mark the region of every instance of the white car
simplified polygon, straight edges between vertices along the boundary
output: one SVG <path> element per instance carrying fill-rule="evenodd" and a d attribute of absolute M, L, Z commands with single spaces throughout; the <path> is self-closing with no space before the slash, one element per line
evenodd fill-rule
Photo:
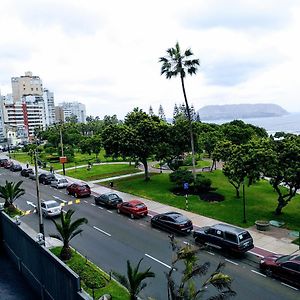
<path fill-rule="evenodd" d="M 53 187 L 58 188 L 56 189 L 61 188 L 65 188 L 67 187 L 69 183 L 67 179 L 63 178 L 57 178 L 53 181 L 51 181 L 50 185 Z"/>
<path fill-rule="evenodd" d="M 48 200 L 50 201 L 44 201 L 41 203 L 42 213 L 44 217 L 51 217 L 55 216 L 60 215 L 62 208 L 59 203 L 53 200 Z"/>

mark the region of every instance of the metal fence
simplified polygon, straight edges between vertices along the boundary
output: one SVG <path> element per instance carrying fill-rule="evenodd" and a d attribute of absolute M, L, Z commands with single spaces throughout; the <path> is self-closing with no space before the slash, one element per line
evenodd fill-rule
<path fill-rule="evenodd" d="M 44 246 L 40 245 L 19 226 L 3 212 L 0 212 L 0 229 L 4 248 L 7 253 L 20 272 L 40 297 L 41 299 L 50 300 L 74 300 L 91 299 L 87 294 L 81 291 L 79 276 L 63 263 Z"/>

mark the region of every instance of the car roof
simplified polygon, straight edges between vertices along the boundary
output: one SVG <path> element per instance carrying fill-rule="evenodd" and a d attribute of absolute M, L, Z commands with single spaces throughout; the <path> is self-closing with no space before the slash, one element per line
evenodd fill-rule
<path fill-rule="evenodd" d="M 59 206 L 59 203 L 57 201 L 53 200 L 47 200 L 42 202 L 46 204 L 55 203 Z"/>
<path fill-rule="evenodd" d="M 218 224 L 212 225 L 211 228 L 218 229 L 224 231 L 228 230 L 229 231 L 234 232 L 238 234 L 239 234 L 246 231 L 245 229 L 239 228 L 231 225 L 220 223 Z"/>
<path fill-rule="evenodd" d="M 168 212 L 160 214 L 161 216 L 165 215 L 166 216 L 174 217 L 183 216 L 181 213 L 177 212 Z"/>
<path fill-rule="evenodd" d="M 138 200 L 129 200 L 131 201 L 126 201 L 129 203 L 133 205 L 144 204 L 142 201 Z"/>

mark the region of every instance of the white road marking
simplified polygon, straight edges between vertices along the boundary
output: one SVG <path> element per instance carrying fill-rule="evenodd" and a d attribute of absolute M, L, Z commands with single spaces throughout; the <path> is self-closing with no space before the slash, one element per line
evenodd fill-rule
<path fill-rule="evenodd" d="M 171 266 L 170 266 L 159 260 L 153 257 L 146 253 L 145 256 L 146 256 L 151 259 L 157 262 L 170 269 L 171 269 Z"/>
<path fill-rule="evenodd" d="M 211 252 L 207 251 L 206 250 L 207 253 L 214 256 L 215 254 Z"/>
<path fill-rule="evenodd" d="M 139 223 L 140 226 L 146 227 L 146 225 L 142 223 Z"/>
<path fill-rule="evenodd" d="M 88 203 L 88 201 L 84 200 L 85 203 Z"/>
<path fill-rule="evenodd" d="M 132 222 L 134 222 L 134 220 L 130 218 L 128 220 Z"/>
<path fill-rule="evenodd" d="M 186 241 L 183 241 L 184 244 L 189 245 L 190 245 L 190 243 Z"/>
<path fill-rule="evenodd" d="M 235 265 L 239 265 L 239 264 L 235 262 L 228 259 L 226 259 L 224 260 Z"/>
<path fill-rule="evenodd" d="M 281 284 L 297 291 L 298 291 L 298 289 L 285 283 L 281 282 Z"/>
<path fill-rule="evenodd" d="M 264 256 L 251 251 L 248 251 L 248 253 L 250 253 L 258 257 L 263 258 Z"/>
<path fill-rule="evenodd" d="M 261 276 L 266 277 L 268 277 L 266 275 L 259 272 L 255 270 L 252 270 L 250 271 Z"/>
<path fill-rule="evenodd" d="M 67 213 L 67 211 L 65 210 L 61 210 L 65 213 Z"/>
<path fill-rule="evenodd" d="M 102 210 L 103 210 L 103 208 L 99 206 L 97 207 Z"/>
<path fill-rule="evenodd" d="M 108 212 L 112 214 L 113 212 L 109 210 L 105 210 Z"/>
<path fill-rule="evenodd" d="M 149 214 L 148 215 L 149 217 L 153 217 L 153 215 Z"/>
<path fill-rule="evenodd" d="M 108 233 L 102 230 L 95 226 L 93 226 L 93 228 L 102 233 L 110 237 L 111 237 L 111 234 Z"/>
<path fill-rule="evenodd" d="M 91 203 L 92 206 L 97 206 L 93 203 Z"/>
<path fill-rule="evenodd" d="M 56 199 L 65 203 L 69 202 L 65 200 L 64 200 L 59 197 L 53 195 L 52 197 Z"/>

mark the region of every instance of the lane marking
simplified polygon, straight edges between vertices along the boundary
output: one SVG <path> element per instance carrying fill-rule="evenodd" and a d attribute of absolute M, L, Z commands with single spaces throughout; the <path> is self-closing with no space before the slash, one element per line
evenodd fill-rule
<path fill-rule="evenodd" d="M 235 262 L 228 259 L 226 259 L 224 260 L 230 263 L 235 265 L 239 265 L 239 264 Z"/>
<path fill-rule="evenodd" d="M 281 284 L 290 288 L 294 290 L 298 291 L 298 289 L 285 283 L 281 282 Z"/>
<path fill-rule="evenodd" d="M 88 203 L 88 201 L 84 200 L 85 203 Z"/>
<path fill-rule="evenodd" d="M 99 206 L 97 207 L 102 210 L 103 210 L 103 208 Z"/>
<path fill-rule="evenodd" d="M 56 199 L 65 203 L 69 202 L 65 200 L 64 200 L 59 197 L 52 195 L 52 197 Z"/>
<path fill-rule="evenodd" d="M 259 272 L 255 270 L 251 270 L 251 272 L 252 272 L 266 278 L 267 276 L 266 275 Z"/>
<path fill-rule="evenodd" d="M 93 226 L 93 228 L 102 233 L 110 237 L 111 237 L 111 234 L 108 233 L 95 226 Z"/>
<path fill-rule="evenodd" d="M 151 259 L 157 262 L 170 269 L 171 269 L 171 266 L 170 266 L 159 260 L 153 257 L 146 253 L 145 256 L 146 256 Z"/>
<path fill-rule="evenodd" d="M 206 251 L 207 253 L 214 256 L 216 254 L 211 252 L 209 252 L 211 251 Z"/>
<path fill-rule="evenodd" d="M 106 210 L 107 212 L 112 214 L 113 212 L 109 210 Z"/>
<path fill-rule="evenodd" d="M 149 214 L 148 215 L 149 217 L 153 217 L 153 215 Z"/>
<path fill-rule="evenodd" d="M 134 220 L 130 218 L 128 220 L 132 222 L 134 222 Z"/>
<path fill-rule="evenodd" d="M 91 203 L 92 206 L 97 206 L 93 203 Z"/>
<path fill-rule="evenodd" d="M 139 223 L 140 226 L 146 227 L 146 225 L 142 223 Z"/>
<path fill-rule="evenodd" d="M 184 244 L 189 245 L 190 245 L 190 243 L 186 241 L 183 241 Z"/>
<path fill-rule="evenodd" d="M 248 251 L 248 253 L 250 253 L 258 257 L 263 258 L 264 256 L 251 251 Z"/>

